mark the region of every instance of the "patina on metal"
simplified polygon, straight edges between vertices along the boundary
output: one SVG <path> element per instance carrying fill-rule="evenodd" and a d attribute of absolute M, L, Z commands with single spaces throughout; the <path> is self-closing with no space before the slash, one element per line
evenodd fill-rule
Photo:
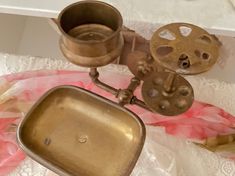
<path fill-rule="evenodd" d="M 219 54 L 219 50 L 220 44 L 218 40 L 215 36 L 211 35 L 203 29 L 197 26 L 191 24 L 183 23 L 173 23 L 164 26 L 158 29 L 154 34 L 150 42 L 150 47 L 151 53 L 156 62 L 163 67 L 176 72 L 180 74 L 190 74 L 188 75 L 198 74 L 209 70 L 216 62 L 218 58 Z"/>
<path fill-rule="evenodd" d="M 141 51 L 136 50 L 136 51 L 131 52 L 128 56 L 127 61 L 127 65 L 130 71 L 137 77 L 142 80 L 150 74 L 152 73 L 150 72 L 156 72 L 158 71 L 156 63 L 153 59 L 148 53 Z"/>
<path fill-rule="evenodd" d="M 134 114 L 128 110 L 111 101 L 80 88 L 69 86 L 61 86 L 53 89 L 46 93 L 34 106 L 27 115 L 19 126 L 17 135 L 20 146 L 28 155 L 43 165 L 60 175 L 65 176 L 73 175 L 74 176 L 128 176 L 134 167 L 142 149 L 145 138 L 145 127 L 142 121 Z"/>
<path fill-rule="evenodd" d="M 110 63 L 120 56 L 123 45 L 123 39 L 121 31 L 122 27 L 122 18 L 117 9 L 105 3 L 97 1 L 81 1 L 65 8 L 59 15 L 59 27 L 62 33 L 60 44 L 62 52 L 68 60 L 77 65 L 91 68 L 89 75 L 94 83 L 99 87 L 111 93 L 116 96 L 120 105 L 124 106 L 127 104 L 135 104 L 146 109 L 165 115 L 169 115 L 173 116 L 185 112 L 189 108 L 192 103 L 193 97 L 193 92 L 192 88 L 187 81 L 178 81 L 185 80 L 176 73 L 186 74 L 195 74 L 209 69 L 216 61 L 218 54 L 218 40 L 202 29 L 193 25 L 182 23 L 169 24 L 157 30 L 150 42 L 150 53 L 136 50 L 136 38 L 134 34 L 133 37 L 131 51 L 128 57 L 127 64 L 130 70 L 135 76 L 131 81 L 129 86 L 125 89 L 114 88 L 107 84 L 100 81 L 97 67 L 106 65 Z M 184 99 L 187 105 L 183 108 L 174 108 L 168 113 L 164 112 L 158 108 L 158 104 L 155 100 L 147 101 L 150 99 L 145 97 L 143 102 L 134 95 L 134 92 L 144 79 L 144 85 L 154 86 L 148 83 L 148 78 L 152 75 L 162 75 L 162 78 L 170 72 L 166 70 L 173 70 L 175 77 L 182 79 L 175 79 L 173 88 L 178 89 L 184 82 L 190 90 L 190 94 L 188 94 L 188 98 Z M 158 51 L 162 46 L 166 47 L 159 53 L 164 55 L 165 60 L 160 57 Z M 167 30 L 172 36 L 167 35 L 167 39 L 162 37 Z M 176 96 L 170 97 L 176 102 L 179 97 L 177 93 Z M 191 57 L 192 49 L 195 57 Z M 142 94 L 147 94 L 143 89 Z M 180 30 L 183 26 L 183 32 Z M 162 70 L 167 72 L 159 71 Z"/>
<path fill-rule="evenodd" d="M 177 113 L 182 113 L 188 110 L 191 106 L 193 102 L 194 98 L 194 96 L 193 89 L 188 81 L 181 76 L 175 73 L 169 72 L 164 72 L 156 73 L 157 72 L 153 73 L 149 76 L 144 79 L 144 82 L 142 86 L 142 94 L 144 101 L 150 109 L 154 112 L 160 112 L 160 114 L 168 116 L 173 116 Z"/>
<path fill-rule="evenodd" d="M 113 88 L 99 81 L 97 69 L 92 68 L 91 73 L 96 69 L 96 74 L 90 74 L 93 81 L 100 87 L 114 94 L 118 98 L 119 104 L 123 106 L 127 104 L 135 104 L 141 107 L 163 115 L 171 116 L 175 116 L 187 111 L 192 105 L 194 97 L 193 89 L 189 82 L 178 74 L 197 74 L 209 70 L 215 63 L 218 57 L 220 44 L 218 40 L 215 36 L 211 35 L 204 30 L 194 25 L 183 23 L 175 23 L 164 26 L 158 30 L 157 30 L 150 42 L 150 53 L 135 50 L 135 36 L 133 39 L 132 49 L 127 60 L 127 65 L 130 70 L 135 76 L 132 80 L 137 80 L 134 89 L 128 90 L 129 89 L 120 90 L 116 88 Z M 161 77 L 165 83 L 157 85 L 160 92 L 157 96 L 153 97 L 149 96 L 149 90 L 155 90 L 156 85 L 153 82 L 154 77 Z M 145 81 L 142 88 L 142 94 L 144 101 L 140 100 L 134 94 L 135 89 L 139 86 L 141 81 Z M 168 43 L 168 45 L 161 48 L 162 42 Z M 170 47 L 172 44 L 176 49 Z M 160 52 L 157 48 L 163 49 Z M 165 56 L 161 59 L 161 54 Z M 176 55 L 180 55 L 177 59 Z M 187 91 L 187 95 L 183 94 Z M 165 109 L 165 105 L 169 107 Z M 155 35 L 158 34 L 157 38 Z"/>
<path fill-rule="evenodd" d="M 97 1 L 81 1 L 71 5 L 67 7 L 60 13 L 58 21 L 58 25 L 60 30 L 62 34 L 60 42 L 60 47 L 62 52 L 67 59 L 74 64 L 86 67 L 97 67 L 106 65 L 112 62 L 119 57 L 123 46 L 123 38 L 121 34 L 122 25 L 123 21 L 121 15 L 117 9 L 103 2 Z"/>
<path fill-rule="evenodd" d="M 197 145 L 201 147 L 211 151 L 214 152 L 226 154 L 226 153 L 231 154 L 235 154 L 235 134 L 230 134 L 228 135 L 219 135 L 214 137 L 210 137 L 200 143 L 194 143 Z"/>

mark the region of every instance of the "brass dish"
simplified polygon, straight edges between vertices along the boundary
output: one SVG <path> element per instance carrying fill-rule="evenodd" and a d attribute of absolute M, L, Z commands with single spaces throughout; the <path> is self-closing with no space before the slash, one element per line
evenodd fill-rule
<path fill-rule="evenodd" d="M 70 175 L 83 176 L 126 176 L 130 174 L 135 165 L 143 146 L 145 138 L 145 126 L 139 118 L 131 112 L 124 108 L 106 99 L 80 88 L 69 86 L 62 86 L 53 89 L 46 93 L 34 106 L 23 120 L 18 129 L 17 138 L 22 149 L 31 157 L 38 162 L 60 175 L 66 176 Z"/>

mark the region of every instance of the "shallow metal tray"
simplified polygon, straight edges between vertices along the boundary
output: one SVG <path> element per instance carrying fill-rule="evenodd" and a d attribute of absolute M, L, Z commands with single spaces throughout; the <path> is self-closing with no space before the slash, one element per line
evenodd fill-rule
<path fill-rule="evenodd" d="M 130 174 L 135 165 L 143 146 L 145 138 L 145 127 L 141 120 L 135 115 L 126 109 L 106 99 L 82 89 L 70 86 L 61 86 L 53 89 L 46 93 L 33 107 L 21 123 L 18 129 L 17 135 L 18 141 L 22 149 L 31 157 L 35 160 L 60 175 L 93 176 L 126 176 Z"/>

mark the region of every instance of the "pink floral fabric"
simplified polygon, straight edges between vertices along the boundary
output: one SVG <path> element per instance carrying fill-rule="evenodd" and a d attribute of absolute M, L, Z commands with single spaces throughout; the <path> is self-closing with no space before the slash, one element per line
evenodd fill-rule
<path fill-rule="evenodd" d="M 20 150 L 16 143 L 15 135 L 15 131 L 11 125 L 16 123 L 16 118 L 9 118 L 7 119 L 0 119 L 0 175 L 5 175 L 14 169 L 25 157 L 24 153 Z"/>
<path fill-rule="evenodd" d="M 0 77 L 0 175 L 5 175 L 14 169 L 25 157 L 24 153 L 17 147 L 15 131 L 20 119 L 23 118 L 35 101 L 47 91 L 55 86 L 64 85 L 72 85 L 87 89 L 114 101 L 117 99 L 112 95 L 100 89 L 93 84 L 90 79 L 88 73 L 76 71 L 41 70 L 39 71 L 34 71 L 7 75 Z M 147 125 L 160 126 L 165 128 L 166 133 L 179 137 L 191 139 L 201 140 L 223 134 L 231 134 L 235 133 L 234 126 L 235 128 L 235 118 L 221 109 L 212 105 L 206 104 L 201 102 L 195 101 L 189 111 L 181 115 L 173 117 L 165 117 L 158 114 L 154 114 L 136 106 L 128 106 L 128 108 L 139 116 Z M 108 83 L 117 88 L 126 88 L 131 77 L 117 74 L 115 73 L 101 73 L 101 80 Z M 138 88 L 135 93 L 141 99 L 140 90 L 142 88 Z"/>

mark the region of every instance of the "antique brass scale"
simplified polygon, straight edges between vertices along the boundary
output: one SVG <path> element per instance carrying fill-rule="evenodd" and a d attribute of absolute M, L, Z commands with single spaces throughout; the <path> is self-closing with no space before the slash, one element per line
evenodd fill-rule
<path fill-rule="evenodd" d="M 118 10 L 108 4 L 97 1 L 80 1 L 65 8 L 59 15 L 58 26 L 62 34 L 60 42 L 61 51 L 68 60 L 77 65 L 90 68 L 89 74 L 94 84 L 116 96 L 118 100 L 118 105 L 110 101 L 79 88 L 64 86 L 52 89 L 41 98 L 30 111 L 21 124 L 18 131 L 18 139 L 21 146 L 29 156 L 61 175 L 78 175 L 83 176 L 87 175 L 108 176 L 114 175 L 120 176 L 129 175 L 134 167 L 143 146 L 145 137 L 145 128 L 141 120 L 135 115 L 122 107 L 128 104 L 136 105 L 153 112 L 168 116 L 175 116 L 185 112 L 191 107 L 194 99 L 193 89 L 189 82 L 180 75 L 193 75 L 207 71 L 215 64 L 219 55 L 219 42 L 215 36 L 196 26 L 185 23 L 177 23 L 169 24 L 160 28 L 154 33 L 150 43 L 150 53 L 140 51 L 133 49 L 128 56 L 128 67 L 134 75 L 126 89 L 118 89 L 100 81 L 97 68 L 112 63 L 120 56 L 124 43 L 122 32 L 123 23 L 121 15 Z M 142 100 L 138 99 L 134 94 L 135 89 L 142 84 Z"/>

